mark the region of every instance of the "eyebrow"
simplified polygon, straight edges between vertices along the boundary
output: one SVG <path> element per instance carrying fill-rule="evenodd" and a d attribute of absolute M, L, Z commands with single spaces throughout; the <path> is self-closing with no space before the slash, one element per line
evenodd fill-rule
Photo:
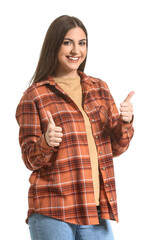
<path fill-rule="evenodd" d="M 65 38 L 64 40 L 68 40 L 73 42 L 73 40 L 69 38 Z M 79 42 L 83 41 L 87 41 L 87 39 L 83 39 L 79 40 Z"/>

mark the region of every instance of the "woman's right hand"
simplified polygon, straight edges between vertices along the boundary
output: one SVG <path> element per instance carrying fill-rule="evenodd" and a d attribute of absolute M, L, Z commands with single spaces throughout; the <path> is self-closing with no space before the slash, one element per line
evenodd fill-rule
<path fill-rule="evenodd" d="M 49 122 L 48 124 L 47 131 L 45 134 L 45 138 L 47 142 L 48 145 L 54 147 L 55 147 L 59 146 L 61 141 L 62 141 L 62 135 L 63 137 L 62 129 L 61 127 L 57 127 L 55 124 L 51 114 L 48 110 L 47 113 L 47 114 Z"/>

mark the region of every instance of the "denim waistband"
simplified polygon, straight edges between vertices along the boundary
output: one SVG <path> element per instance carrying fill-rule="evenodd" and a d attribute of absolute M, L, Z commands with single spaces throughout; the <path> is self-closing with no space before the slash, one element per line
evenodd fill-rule
<path fill-rule="evenodd" d="M 100 206 L 97 206 L 97 210 L 100 210 Z"/>

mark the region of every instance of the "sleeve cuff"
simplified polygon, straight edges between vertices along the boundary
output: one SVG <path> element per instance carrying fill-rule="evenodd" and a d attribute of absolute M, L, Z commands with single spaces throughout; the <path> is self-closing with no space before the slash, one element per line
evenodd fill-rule
<path fill-rule="evenodd" d="M 57 149 L 53 147 L 48 145 L 45 138 L 44 134 L 43 133 L 39 140 L 39 145 L 41 150 L 45 155 L 49 155 L 54 152 L 55 152 L 59 151 Z"/>
<path fill-rule="evenodd" d="M 134 116 L 133 114 L 132 119 L 130 123 L 126 122 L 123 121 L 121 117 L 122 116 L 120 116 L 118 121 L 122 127 L 123 128 L 126 130 L 130 129 L 132 127 L 134 120 Z"/>

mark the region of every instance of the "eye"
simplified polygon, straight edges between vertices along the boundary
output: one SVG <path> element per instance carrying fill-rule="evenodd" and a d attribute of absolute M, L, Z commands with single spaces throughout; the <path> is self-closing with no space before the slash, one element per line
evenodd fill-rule
<path fill-rule="evenodd" d="M 66 45 L 70 45 L 71 43 L 71 42 L 67 40 L 68 41 L 64 41 L 63 44 Z"/>
<path fill-rule="evenodd" d="M 82 46 L 86 45 L 86 42 L 82 41 L 84 42 L 80 42 L 78 43 Z"/>

